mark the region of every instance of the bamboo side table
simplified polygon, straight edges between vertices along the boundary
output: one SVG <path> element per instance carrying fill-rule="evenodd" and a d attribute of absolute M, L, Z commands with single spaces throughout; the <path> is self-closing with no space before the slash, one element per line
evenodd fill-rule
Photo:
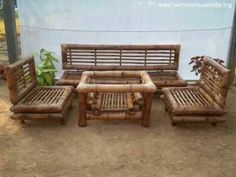
<path fill-rule="evenodd" d="M 153 93 L 157 89 L 146 71 L 86 71 L 82 73 L 81 80 L 77 88 L 79 104 L 78 111 L 78 126 L 87 126 L 87 120 L 127 120 L 125 119 L 141 120 L 142 126 L 148 127 L 150 123 L 150 114 L 152 103 Z"/>

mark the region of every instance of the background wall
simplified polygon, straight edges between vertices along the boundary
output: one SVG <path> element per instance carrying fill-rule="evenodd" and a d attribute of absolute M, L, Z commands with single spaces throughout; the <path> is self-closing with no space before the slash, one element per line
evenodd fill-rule
<path fill-rule="evenodd" d="M 226 61 L 228 53 L 235 4 L 235 0 L 159 0 L 83 0 L 17 0 L 20 19 L 22 57 L 26 56 L 38 51 L 42 48 L 55 52 L 58 57 L 60 57 L 60 43 L 67 43 L 92 44 L 181 44 L 180 63 L 179 69 L 181 76 L 185 79 L 195 79 L 195 75 L 190 72 L 191 68 L 188 64 L 191 57 L 197 55 L 205 55 L 220 58 Z M 58 71 L 57 76 L 61 76 L 61 63 L 57 63 Z"/>

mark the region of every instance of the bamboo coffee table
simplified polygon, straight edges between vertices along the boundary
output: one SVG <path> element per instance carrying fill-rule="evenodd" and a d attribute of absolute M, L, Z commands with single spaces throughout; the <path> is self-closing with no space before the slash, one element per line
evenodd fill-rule
<path fill-rule="evenodd" d="M 87 126 L 87 120 L 124 120 L 128 119 L 135 120 L 141 120 L 141 125 L 147 127 L 149 126 L 150 118 L 150 114 L 152 103 L 153 92 L 155 92 L 156 88 L 154 84 L 150 78 L 147 72 L 143 71 L 86 71 L 82 73 L 81 80 L 77 88 L 79 98 L 78 119 L 78 126 Z"/>

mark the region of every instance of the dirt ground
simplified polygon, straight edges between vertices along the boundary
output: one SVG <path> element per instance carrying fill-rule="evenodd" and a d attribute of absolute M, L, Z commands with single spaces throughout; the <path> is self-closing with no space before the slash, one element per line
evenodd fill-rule
<path fill-rule="evenodd" d="M 83 128 L 77 126 L 77 107 L 76 98 L 74 99 L 73 108 L 68 114 L 68 119 L 65 126 L 61 125 L 57 122 L 37 121 L 28 121 L 25 126 L 9 118 L 9 104 L 6 84 L 0 80 L 0 176 L 3 177 L 110 177 L 219 177 L 236 177 L 236 139 L 236 87 L 232 87 L 229 93 L 226 110 L 229 112 L 225 115 L 228 119 L 225 123 L 219 124 L 215 127 L 210 124 L 181 124 L 175 127 L 171 126 L 168 115 L 164 110 L 163 104 L 162 100 L 155 96 L 154 102 L 151 115 L 151 128 L 142 128 L 138 122 L 122 121 L 89 121 L 87 127 Z"/>

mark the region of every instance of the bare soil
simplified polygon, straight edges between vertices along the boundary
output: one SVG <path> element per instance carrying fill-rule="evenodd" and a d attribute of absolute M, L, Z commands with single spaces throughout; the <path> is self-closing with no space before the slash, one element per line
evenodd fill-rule
<path fill-rule="evenodd" d="M 9 110 L 10 105 L 6 85 L 4 81 L 0 81 L 0 176 L 3 177 L 236 177 L 236 87 L 231 87 L 228 97 L 226 109 L 228 113 L 226 114 L 227 122 L 214 126 L 207 124 L 198 124 L 188 123 L 171 126 L 168 114 L 165 112 L 162 100 L 156 95 L 153 104 L 151 116 L 151 126 L 148 128 L 141 127 L 139 122 L 125 121 L 89 121 L 87 127 L 82 128 L 77 126 L 77 98 L 75 97 L 73 101 L 73 109 L 67 114 L 68 119 L 65 125 L 60 125 L 59 122 L 49 121 L 27 121 L 25 125 L 9 118 L 10 113 Z"/>

